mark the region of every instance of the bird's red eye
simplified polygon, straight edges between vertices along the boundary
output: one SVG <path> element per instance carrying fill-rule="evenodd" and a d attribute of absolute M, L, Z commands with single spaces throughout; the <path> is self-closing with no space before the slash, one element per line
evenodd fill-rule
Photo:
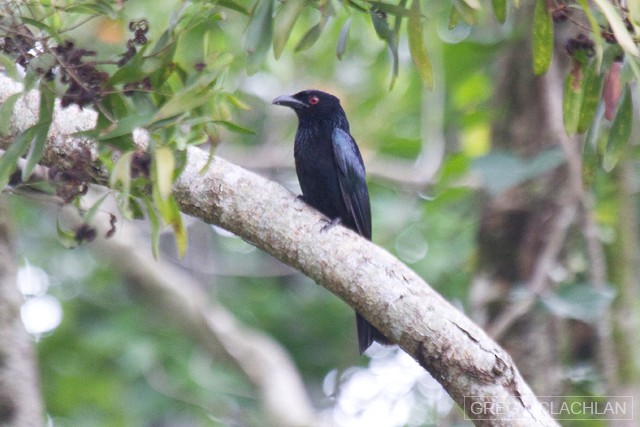
<path fill-rule="evenodd" d="M 315 105 L 319 103 L 319 98 L 317 96 L 313 95 L 311 95 L 308 100 L 311 105 Z"/>

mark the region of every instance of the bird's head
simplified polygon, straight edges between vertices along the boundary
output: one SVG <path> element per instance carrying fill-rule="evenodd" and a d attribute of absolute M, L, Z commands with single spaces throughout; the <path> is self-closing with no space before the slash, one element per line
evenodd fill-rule
<path fill-rule="evenodd" d="M 286 106 L 292 108 L 300 119 L 331 119 L 337 116 L 344 117 L 344 112 L 341 106 L 338 98 L 328 93 L 317 90 L 307 90 L 291 95 L 285 95 L 275 98 L 272 102 L 272 104 Z"/>

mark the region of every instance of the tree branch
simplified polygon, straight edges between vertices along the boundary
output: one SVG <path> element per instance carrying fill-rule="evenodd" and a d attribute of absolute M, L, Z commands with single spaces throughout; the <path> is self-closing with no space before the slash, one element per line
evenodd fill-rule
<path fill-rule="evenodd" d="M 111 239 L 97 239 L 93 246 L 97 255 L 106 257 L 113 267 L 126 277 L 135 287 L 135 294 L 157 311 L 171 318 L 172 322 L 192 337 L 198 345 L 215 357 L 223 354 L 245 374 L 258 390 L 265 412 L 273 425 L 286 427 L 321 426 L 320 422 L 295 366 L 284 349 L 269 337 L 244 325 L 223 307 L 212 301 L 202 286 L 189 275 L 168 263 L 153 259 L 150 251 L 139 251 L 141 234 L 125 223 L 125 230 L 120 229 Z"/>
<path fill-rule="evenodd" d="M 8 216 L 6 210 L 4 196 L 0 203 L 0 425 L 8 427 L 37 427 L 42 425 L 44 416 L 40 392 L 34 342 L 25 329 L 20 316 L 20 308 L 23 301 L 16 284 L 16 261 L 11 242 L 10 231 L 10 226 L 7 222 Z"/>
<path fill-rule="evenodd" d="M 214 158 L 205 172 L 201 173 L 209 154 L 192 147 L 187 150 L 188 158 L 184 171 L 174 184 L 174 194 L 182 212 L 227 229 L 261 249 L 304 273 L 348 303 L 416 360 L 439 381 L 452 397 L 478 425 L 558 425 L 537 400 L 508 355 L 477 326 L 432 289 L 415 273 L 386 251 L 343 227 L 335 227 L 323 232 L 324 218 L 281 186 L 218 158 Z M 58 168 L 59 162 L 54 153 L 73 155 L 74 145 L 65 129 L 66 109 L 55 115 L 54 136 L 49 141 L 44 161 Z M 18 115 L 13 123 L 14 134 L 26 128 Z M 508 420 L 497 412 L 505 402 L 509 404 Z M 28 102 L 27 107 L 34 108 L 38 102 Z M 0 78 L 0 87 L 7 81 Z"/>

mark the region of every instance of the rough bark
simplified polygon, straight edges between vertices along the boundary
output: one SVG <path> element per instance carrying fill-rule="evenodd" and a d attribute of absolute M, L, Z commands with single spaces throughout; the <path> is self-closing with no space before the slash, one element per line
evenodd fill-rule
<path fill-rule="evenodd" d="M 281 186 L 218 158 L 213 158 L 205 172 L 201 172 L 208 159 L 208 154 L 196 148 L 189 148 L 186 167 L 175 183 L 173 193 L 182 212 L 227 229 L 263 250 L 307 275 L 348 303 L 416 360 L 440 382 L 452 397 L 478 425 L 514 426 L 557 425 L 537 400 L 509 356 L 476 325 L 439 295 L 411 270 L 383 249 L 340 226 L 323 231 L 326 222 L 320 214 L 310 208 Z M 57 113 L 43 162 L 63 169 L 78 148 L 95 152 L 90 141 L 79 143 L 69 134 L 79 128 L 91 127 L 93 122 L 89 111 L 79 112 L 67 109 Z M 14 114 L 12 130 L 17 133 L 29 126 L 19 113 Z M 509 406 L 509 419 L 497 412 L 506 402 Z M 21 108 L 33 108 L 39 103 L 32 101 L 17 105 Z M 99 167 L 93 167 L 99 181 L 105 182 Z M 0 88 L 7 80 L 0 78 Z M 481 409 L 481 414 L 475 413 L 473 409 Z M 10 136 L 3 144 L 10 143 Z"/>

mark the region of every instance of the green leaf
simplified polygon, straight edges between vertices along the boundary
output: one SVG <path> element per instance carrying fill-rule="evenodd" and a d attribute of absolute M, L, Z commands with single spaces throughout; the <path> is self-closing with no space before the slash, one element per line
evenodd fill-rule
<path fill-rule="evenodd" d="M 56 232 L 61 244 L 66 248 L 69 249 L 76 247 L 78 243 L 75 238 L 77 234 L 72 230 L 65 229 L 62 225 L 60 221 L 60 215 L 57 216 L 56 223 Z"/>
<path fill-rule="evenodd" d="M 413 0 L 411 7 L 411 13 L 408 19 L 408 38 L 410 54 L 416 66 L 425 85 L 430 89 L 432 89 L 434 84 L 431 65 L 426 51 L 424 45 L 423 33 L 419 0 Z"/>
<path fill-rule="evenodd" d="M 162 106 L 158 112 L 153 117 L 152 122 L 156 122 L 182 114 L 207 103 L 213 94 L 213 91 L 210 90 L 212 85 L 216 82 L 218 75 L 209 73 L 202 76 L 194 83 L 180 90 L 172 96 L 170 100 Z"/>
<path fill-rule="evenodd" d="M 33 140 L 43 126 L 42 124 L 37 124 L 28 128 L 23 132 L 14 138 L 14 139 L 4 153 L 0 158 L 0 192 L 7 186 L 11 174 L 17 169 L 18 161 L 20 158 L 28 149 Z"/>
<path fill-rule="evenodd" d="M 96 137 L 99 141 L 108 141 L 121 136 L 131 134 L 134 129 L 144 127 L 149 124 L 154 117 L 154 113 L 137 114 L 132 112 L 132 114 L 128 116 L 124 116 L 111 126 L 101 131 Z"/>
<path fill-rule="evenodd" d="M 305 50 L 311 47 L 319 38 L 322 32 L 324 25 L 325 20 L 323 20 L 309 29 L 305 35 L 301 39 L 295 47 L 295 51 L 297 52 Z"/>
<path fill-rule="evenodd" d="M 175 167 L 175 159 L 171 150 L 167 147 L 158 147 L 155 152 L 154 163 L 156 183 L 160 197 L 165 201 L 170 195 L 172 190 L 173 178 Z"/>
<path fill-rule="evenodd" d="M 34 168 L 40 160 L 44 151 L 49 131 L 53 117 L 55 97 L 55 93 L 47 85 L 41 82 L 40 87 L 40 99 L 38 123 L 41 126 L 35 135 L 26 158 L 26 164 L 22 171 L 22 180 L 27 181 L 31 174 Z"/>
<path fill-rule="evenodd" d="M 255 135 L 257 133 L 252 129 L 243 127 L 232 122 L 223 120 L 215 120 L 214 123 L 223 127 L 230 131 L 241 134 Z"/>
<path fill-rule="evenodd" d="M 233 1 L 229 0 L 216 0 L 216 3 L 229 9 L 234 10 L 248 16 L 250 13 L 245 7 Z"/>
<path fill-rule="evenodd" d="M 280 57 L 289 38 L 294 25 L 306 4 L 306 0 L 288 0 L 283 3 L 275 17 L 275 27 L 273 39 L 274 56 L 277 60 Z"/>
<path fill-rule="evenodd" d="M 387 41 L 390 39 L 392 32 L 387 19 L 387 14 L 374 7 L 371 7 L 369 12 L 373 23 L 374 29 L 379 37 L 383 40 Z"/>
<path fill-rule="evenodd" d="M 533 66 L 534 74 L 541 75 L 546 72 L 552 60 L 553 54 L 553 42 L 554 36 L 553 21 L 547 9 L 545 0 L 538 0 L 534 11 L 533 24 L 532 44 Z"/>
<path fill-rule="evenodd" d="M 85 223 L 90 223 L 97 212 L 99 208 L 106 199 L 110 194 L 111 193 L 107 192 L 94 203 L 86 212 L 83 216 L 83 219 Z"/>
<path fill-rule="evenodd" d="M 506 21 L 507 11 L 507 4 L 506 0 L 492 0 L 494 15 L 497 21 L 502 24 Z"/>
<path fill-rule="evenodd" d="M 584 78 L 581 67 L 579 70 L 575 69 L 570 72 L 565 79 L 563 98 L 563 118 L 565 130 L 569 136 L 574 135 L 577 131 L 581 108 L 584 90 Z"/>
<path fill-rule="evenodd" d="M 597 288 L 588 284 L 573 284 L 562 286 L 553 294 L 543 296 L 541 299 L 542 304 L 550 311 L 557 316 L 563 318 L 579 320 L 587 323 L 594 324 L 600 321 L 605 311 L 610 305 L 615 297 L 616 291 L 611 287 Z"/>
<path fill-rule="evenodd" d="M 144 197 L 143 200 L 146 208 L 147 216 L 150 226 L 152 245 L 152 251 L 154 258 L 158 259 L 159 250 L 160 224 L 160 222 L 157 211 L 148 197 Z"/>
<path fill-rule="evenodd" d="M 14 107 L 16 102 L 20 97 L 24 95 L 21 91 L 8 97 L 0 107 L 0 136 L 8 136 L 10 131 L 11 118 L 12 116 Z"/>
<path fill-rule="evenodd" d="M 375 10 L 383 12 L 394 16 L 407 17 L 410 15 L 410 11 L 406 8 L 401 5 L 397 5 L 375 1 L 367 1 Z"/>
<path fill-rule="evenodd" d="M 565 162 L 565 157 L 561 150 L 557 148 L 553 148 L 543 151 L 532 159 L 522 159 L 512 153 L 503 151 L 495 151 L 478 158 L 473 162 L 472 169 L 479 173 L 486 188 L 493 195 L 499 195 L 504 191 L 512 187 L 543 174 L 555 168 Z"/>
<path fill-rule="evenodd" d="M 336 48 L 336 56 L 341 60 L 343 56 L 346 51 L 347 41 L 348 41 L 349 33 L 351 22 L 351 18 L 348 18 L 341 30 Z"/>
<path fill-rule="evenodd" d="M 120 194 L 118 198 L 120 203 L 120 209 L 126 217 L 131 217 L 131 213 L 129 206 L 131 183 L 131 164 L 134 153 L 132 150 L 123 154 L 116 162 L 111 172 L 110 179 L 110 187 L 115 189 L 118 183 L 121 183 Z"/>
<path fill-rule="evenodd" d="M 633 37 L 629 32 L 618 11 L 609 0 L 595 0 L 594 1 L 602 11 L 610 25 L 618 43 L 626 52 L 636 57 L 640 57 L 640 52 L 633 39 Z"/>
<path fill-rule="evenodd" d="M 619 107 L 610 131 L 603 160 L 603 168 L 609 173 L 616 165 L 620 157 L 627 145 L 630 139 L 633 121 L 633 107 L 628 84 L 625 88 L 622 101 Z"/>
<path fill-rule="evenodd" d="M 585 72 L 583 96 L 577 129 L 577 133 L 584 133 L 591 125 L 594 119 L 597 108 L 601 98 L 603 79 L 603 77 L 596 72 L 595 67 L 591 66 Z"/>
<path fill-rule="evenodd" d="M 59 31 L 52 28 L 48 25 L 41 21 L 36 20 L 32 19 L 22 16 L 21 18 L 22 22 L 35 27 L 46 33 L 55 40 L 57 44 L 62 44 L 62 40 L 59 35 Z"/>
<path fill-rule="evenodd" d="M 591 35 L 595 42 L 595 49 L 596 71 L 599 72 L 602 64 L 603 56 L 603 48 L 604 42 L 601 35 L 601 29 L 599 24 L 591 12 L 591 9 L 586 0 L 579 0 L 581 6 L 590 24 L 591 28 Z"/>
<path fill-rule="evenodd" d="M 253 10 L 251 19 L 247 28 L 247 33 L 245 43 L 245 49 L 247 53 L 247 70 L 249 74 L 255 73 L 263 61 L 268 51 L 271 44 L 273 31 L 273 0 L 258 0 Z"/>

